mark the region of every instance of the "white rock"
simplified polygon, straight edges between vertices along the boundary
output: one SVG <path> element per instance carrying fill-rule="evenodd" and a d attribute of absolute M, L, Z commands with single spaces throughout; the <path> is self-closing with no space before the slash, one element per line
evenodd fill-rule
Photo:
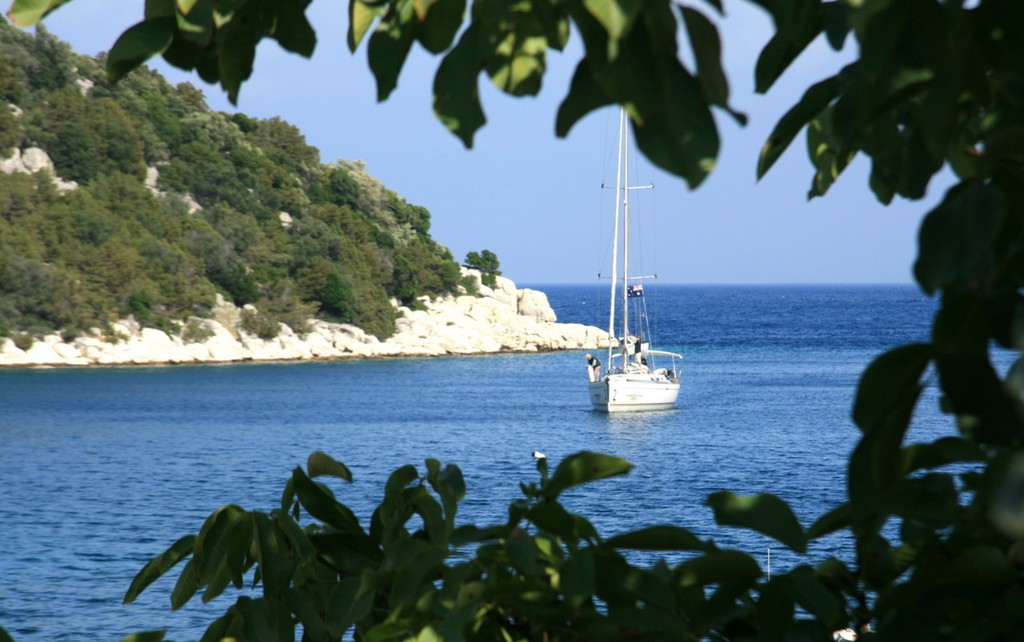
<path fill-rule="evenodd" d="M 25 352 L 25 363 L 29 363 L 35 365 L 58 365 L 63 363 L 63 359 L 53 348 L 53 347 L 41 342 L 37 342 Z"/>
<path fill-rule="evenodd" d="M 39 148 L 35 147 L 31 147 L 24 150 L 21 155 L 21 161 L 27 173 L 35 173 L 39 171 L 45 171 L 54 172 L 54 165 L 46 152 Z"/>
<path fill-rule="evenodd" d="M 95 329 L 67 344 L 54 334 L 36 342 L 30 351 L 20 351 L 9 339 L 0 342 L 0 365 L 44 365 L 125 364 L 299 360 L 354 357 L 431 356 L 450 354 L 478 354 L 508 351 L 535 352 L 541 350 L 596 349 L 609 345 L 605 331 L 580 324 L 558 324 L 545 294 L 529 289 L 516 290 L 513 282 L 500 276 L 494 288 L 480 287 L 481 297 L 445 296 L 434 299 L 422 297 L 423 310 L 411 310 L 392 301 L 397 314 L 395 335 L 383 342 L 353 325 L 311 320 L 306 334 L 301 336 L 282 324 L 279 335 L 271 340 L 262 340 L 240 330 L 240 309 L 218 295 L 211 319 L 198 320 L 211 336 L 203 341 L 186 343 L 180 338 L 152 328 L 141 328 L 132 317 L 112 324 L 107 334 Z M 464 273 L 479 278 L 479 272 L 463 269 Z"/>
<path fill-rule="evenodd" d="M 532 318 L 539 322 L 550 323 L 555 323 L 557 320 L 556 314 L 551 307 L 546 294 L 542 292 L 530 289 L 518 290 L 517 307 L 517 311 L 519 315 Z"/>

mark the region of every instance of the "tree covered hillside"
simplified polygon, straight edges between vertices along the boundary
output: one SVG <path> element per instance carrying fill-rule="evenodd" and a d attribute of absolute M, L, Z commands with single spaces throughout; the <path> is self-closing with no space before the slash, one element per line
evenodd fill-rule
<path fill-rule="evenodd" d="M 252 330 L 268 337 L 276 333 L 278 320 L 298 329 L 312 316 L 353 323 L 382 338 L 394 333 L 394 316 L 390 296 L 414 306 L 418 296 L 456 290 L 461 274 L 449 251 L 429 237 L 430 215 L 425 208 L 411 204 L 367 174 L 360 163 L 324 164 L 296 127 L 277 118 L 257 119 L 209 110 L 200 91 L 188 83 L 172 86 L 154 71 L 141 67 L 115 85 L 105 81 L 104 60 L 79 55 L 42 28 L 33 36 L 0 21 L 0 106 L 0 151 L 0 162 L 35 146 L 48 153 L 61 180 L 77 182 L 77 188 L 58 187 L 47 172 L 0 174 L 0 337 L 58 331 L 73 334 L 132 314 L 141 324 L 174 331 L 190 316 L 206 316 L 219 292 L 238 305 L 253 303 L 260 312 L 247 317 Z"/>

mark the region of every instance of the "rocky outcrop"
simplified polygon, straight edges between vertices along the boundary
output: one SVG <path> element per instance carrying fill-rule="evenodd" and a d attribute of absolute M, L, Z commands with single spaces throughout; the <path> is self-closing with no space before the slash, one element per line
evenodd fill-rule
<path fill-rule="evenodd" d="M 48 173 L 58 190 L 62 192 L 77 189 L 78 185 L 75 181 L 65 181 L 56 175 L 54 164 L 46 152 L 36 147 L 29 147 L 24 150 L 13 148 L 6 150 L 6 154 L 0 160 L 0 170 L 6 174 L 19 173 L 35 174 L 42 171 Z"/>
<path fill-rule="evenodd" d="M 220 299 L 210 319 L 187 319 L 191 340 L 151 328 L 141 328 L 132 318 L 115 324 L 105 333 L 96 330 L 66 342 L 54 334 L 36 340 L 25 350 L 17 348 L 11 339 L 0 338 L 0 366 L 65 366 L 237 362 L 452 355 L 506 352 L 530 352 L 607 347 L 607 333 L 593 326 L 558 323 L 544 292 L 518 288 L 508 279 L 499 277 L 495 287 L 479 286 L 481 296 L 448 296 L 421 300 L 425 309 L 413 310 L 394 303 L 398 314 L 396 334 L 384 342 L 354 326 L 313 320 L 303 335 L 282 324 L 277 338 L 263 340 L 244 331 L 241 326 L 241 313 L 237 307 Z"/>

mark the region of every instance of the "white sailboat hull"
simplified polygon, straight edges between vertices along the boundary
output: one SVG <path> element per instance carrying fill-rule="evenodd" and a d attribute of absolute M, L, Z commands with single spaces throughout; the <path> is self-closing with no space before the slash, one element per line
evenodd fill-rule
<path fill-rule="evenodd" d="M 621 412 L 663 410 L 671 409 L 675 407 L 679 391 L 679 383 L 659 374 L 649 373 L 627 373 L 609 375 L 600 380 L 589 384 L 589 394 L 595 410 L 606 412 Z"/>

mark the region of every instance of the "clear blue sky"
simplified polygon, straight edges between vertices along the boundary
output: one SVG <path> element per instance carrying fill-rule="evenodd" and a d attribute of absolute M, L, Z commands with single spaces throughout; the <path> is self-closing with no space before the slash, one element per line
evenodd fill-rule
<path fill-rule="evenodd" d="M 298 126 L 326 163 L 340 159 L 365 161 L 368 172 L 412 203 L 426 207 L 432 214 L 432 235 L 460 260 L 471 250 L 490 249 L 498 255 L 504 274 L 520 284 L 589 283 L 604 269 L 606 221 L 613 197 L 599 185 L 613 179 L 606 160 L 615 137 L 615 109 L 591 113 L 562 140 L 554 136 L 554 118 L 580 54 L 573 43 L 566 54 L 551 53 L 540 97 L 514 99 L 495 91 L 485 76 L 479 81 L 488 124 L 478 133 L 473 150 L 468 150 L 433 117 L 431 84 L 439 59 L 415 48 L 390 99 L 378 104 L 364 46 L 352 55 L 345 45 L 347 2 L 313 2 L 309 13 L 319 41 L 312 60 L 285 53 L 273 42 L 260 47 L 253 76 L 242 88 L 237 110 L 258 117 L 278 116 Z M 697 191 L 689 191 L 682 180 L 646 167 L 637 177 L 656 185 L 654 200 L 645 196 L 644 213 L 656 215 L 656 235 L 647 248 L 647 267 L 670 283 L 910 283 L 919 220 L 938 200 L 944 187 L 935 183 L 924 201 L 881 206 L 867 189 L 867 162 L 860 157 L 825 197 L 808 202 L 805 197 L 812 175 L 802 134 L 762 182 L 755 181 L 756 155 L 775 123 L 809 85 L 833 71 L 843 60 L 820 42 L 807 52 L 766 97 L 753 92 L 753 69 L 757 54 L 771 33 L 770 19 L 747 1 L 731 0 L 721 27 L 734 107 L 751 117 L 747 128 L 739 128 L 726 113 L 715 113 L 724 142 L 717 169 Z M 142 18 L 143 0 L 74 0 L 43 21 L 49 30 L 82 54 L 108 50 L 122 31 Z M 220 90 L 159 61 L 150 63 L 174 83 L 188 81 L 203 90 L 212 109 L 236 111 Z"/>

